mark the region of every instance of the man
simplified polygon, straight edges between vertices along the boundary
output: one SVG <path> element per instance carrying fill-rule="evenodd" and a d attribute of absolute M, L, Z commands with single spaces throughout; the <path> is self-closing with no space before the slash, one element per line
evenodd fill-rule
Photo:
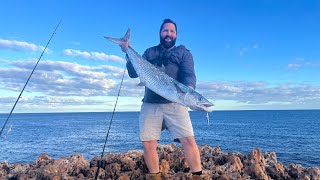
<path fill-rule="evenodd" d="M 144 159 L 150 172 L 147 176 L 147 179 L 161 179 L 161 175 L 159 171 L 159 158 L 156 150 L 157 142 L 160 138 L 161 131 L 166 128 L 170 133 L 173 139 L 182 143 L 185 155 L 193 175 L 193 179 L 205 179 L 206 175 L 202 175 L 202 171 L 199 151 L 195 140 L 192 126 L 187 107 L 172 102 L 160 96 L 146 87 L 139 119 L 140 134 L 140 138 L 143 144 L 144 150 Z M 196 77 L 194 71 L 194 64 L 192 55 L 183 45 L 176 47 L 175 45 L 177 34 L 177 25 L 170 19 L 165 19 L 160 28 L 160 44 L 156 46 L 147 49 L 143 55 L 144 58 L 171 77 L 188 86 L 194 89 L 196 86 Z M 127 55 L 128 60 L 127 65 L 128 73 L 131 78 L 135 78 L 138 77 Z M 124 52 L 129 46 L 129 41 L 120 44 L 120 46 Z"/>

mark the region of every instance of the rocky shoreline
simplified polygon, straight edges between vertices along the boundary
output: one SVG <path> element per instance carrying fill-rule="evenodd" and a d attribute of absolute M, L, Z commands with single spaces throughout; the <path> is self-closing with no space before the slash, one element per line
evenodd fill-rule
<path fill-rule="evenodd" d="M 143 152 L 138 150 L 125 153 L 108 153 L 100 162 L 100 157 L 96 157 L 88 161 L 80 154 L 70 156 L 66 158 L 52 159 L 46 154 L 41 154 L 33 163 L 27 164 L 10 164 L 7 162 L 0 162 L 0 179 L 22 180 L 31 179 L 60 180 L 87 179 L 94 179 L 97 171 L 97 165 L 99 161 L 101 166 L 99 173 L 99 179 L 119 179 L 123 180 L 136 179 L 144 179 L 147 169 L 142 156 Z M 287 179 L 320 180 L 320 167 L 305 168 L 298 164 L 290 164 L 286 166 L 277 161 L 276 152 L 263 152 L 259 149 L 254 149 L 247 155 L 235 152 L 222 152 L 220 147 L 211 147 L 206 145 L 199 147 L 203 169 L 209 175 L 211 179 L 223 179 L 227 180 L 240 179 Z M 160 162 L 160 170 L 164 179 L 187 179 L 190 177 L 189 168 L 184 156 L 182 148 L 178 147 L 174 144 L 168 145 L 159 145 L 157 149 L 159 154 Z"/>

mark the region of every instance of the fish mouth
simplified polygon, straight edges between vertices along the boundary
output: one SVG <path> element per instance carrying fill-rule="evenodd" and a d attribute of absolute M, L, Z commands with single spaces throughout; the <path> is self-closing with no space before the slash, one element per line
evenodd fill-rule
<path fill-rule="evenodd" d="M 208 107 L 201 105 L 196 105 L 195 107 L 191 108 L 191 109 L 195 110 L 208 112 L 212 112 L 213 111 L 208 108 Z"/>
<path fill-rule="evenodd" d="M 209 102 L 205 102 L 207 103 L 200 103 L 191 108 L 191 109 L 196 110 L 208 112 L 212 112 L 213 111 L 208 108 L 215 105 Z"/>
<path fill-rule="evenodd" d="M 204 102 L 206 103 L 201 103 L 198 105 L 208 107 L 214 106 L 214 104 L 210 102 Z"/>
<path fill-rule="evenodd" d="M 191 109 L 198 110 L 207 112 L 211 112 L 213 111 L 208 108 L 215 105 L 214 104 L 208 101 L 209 102 L 205 102 L 197 104 L 196 106 Z"/>

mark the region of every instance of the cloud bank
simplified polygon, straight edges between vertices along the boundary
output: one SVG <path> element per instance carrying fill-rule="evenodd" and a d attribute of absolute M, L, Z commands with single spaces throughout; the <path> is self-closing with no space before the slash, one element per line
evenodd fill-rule
<path fill-rule="evenodd" d="M 17 51 L 43 51 L 45 47 L 39 45 L 35 45 L 35 44 L 23 41 L 9 40 L 4 39 L 0 39 L 0 49 L 7 49 Z M 48 50 L 49 49 L 45 50 L 48 51 Z"/>
<path fill-rule="evenodd" d="M 93 98 L 96 97 L 112 97 L 117 95 L 120 83 L 124 69 L 117 67 L 108 65 L 96 66 L 95 67 L 82 65 L 75 63 L 59 61 L 51 61 L 47 60 L 40 63 L 36 71 L 30 81 L 26 89 L 26 93 L 37 93 L 42 95 L 36 96 L 39 98 L 32 98 L 32 103 L 41 102 L 54 103 L 53 99 L 58 103 L 65 104 L 79 104 L 83 103 L 92 104 L 101 104 L 101 101 Z M 282 84 L 273 84 L 266 82 L 231 81 L 227 82 L 198 82 L 197 91 L 201 92 L 203 95 L 213 101 L 224 100 L 230 100 L 247 104 L 266 104 L 270 103 L 291 104 L 320 104 L 320 89 L 319 85 L 290 83 Z M 0 68 L 0 89 L 13 91 L 17 93 L 20 92 L 34 64 L 32 61 L 15 61 L 13 62 L 7 61 L 13 67 L 7 68 Z M 120 96 L 125 97 L 134 97 L 139 99 L 138 103 L 143 95 L 144 88 L 137 85 L 139 79 L 131 79 L 126 75 L 120 92 Z M 11 97 L 1 96 L 0 101 L 3 103 L 10 103 Z M 43 98 L 46 96 L 54 98 L 49 99 Z M 72 100 L 70 97 L 77 97 Z M 84 102 L 83 98 L 88 98 Z M 81 100 L 79 103 L 79 97 Z"/>
<path fill-rule="evenodd" d="M 80 57 L 85 59 L 100 60 L 109 61 L 113 61 L 118 63 L 125 64 L 126 61 L 122 58 L 114 55 L 108 55 L 104 53 L 96 52 L 89 52 L 77 50 L 71 49 L 67 49 L 63 50 L 63 56 Z"/>
<path fill-rule="evenodd" d="M 198 83 L 198 89 L 207 97 L 214 100 L 232 100 L 238 102 L 249 104 L 265 104 L 270 103 L 291 104 L 320 104 L 320 85 L 305 84 L 289 83 L 276 85 L 264 82 L 233 81 L 235 82 L 220 82 Z"/>

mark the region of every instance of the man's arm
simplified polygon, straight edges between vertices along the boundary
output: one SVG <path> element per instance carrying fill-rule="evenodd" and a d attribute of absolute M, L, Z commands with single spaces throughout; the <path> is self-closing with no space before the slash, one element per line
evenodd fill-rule
<path fill-rule="evenodd" d="M 127 53 L 125 57 L 127 61 L 126 65 L 128 72 L 129 76 L 132 78 L 137 78 L 138 76 L 132 64 L 128 55 L 127 56 Z M 118 45 L 120 46 L 122 51 L 125 53 L 126 53 L 126 51 L 130 45 L 130 41 L 129 40 L 124 42 L 123 42 Z"/>
<path fill-rule="evenodd" d="M 192 54 L 191 54 L 187 49 L 185 53 L 184 53 L 180 62 L 180 66 L 179 69 L 181 78 L 181 82 L 186 85 L 194 89 L 196 88 L 196 77 L 194 67 L 194 62 Z"/>
<path fill-rule="evenodd" d="M 126 66 L 128 70 L 128 73 L 131 78 L 137 78 L 138 76 L 138 75 L 135 70 L 132 64 L 128 55 L 126 53 L 126 59 L 127 61 Z M 147 59 L 147 52 L 146 50 L 142 56 L 144 59 Z"/>
<path fill-rule="evenodd" d="M 126 53 L 126 58 L 127 62 L 126 65 L 128 72 L 129 76 L 132 78 L 137 78 L 138 76 L 129 58 L 127 54 Z"/>

